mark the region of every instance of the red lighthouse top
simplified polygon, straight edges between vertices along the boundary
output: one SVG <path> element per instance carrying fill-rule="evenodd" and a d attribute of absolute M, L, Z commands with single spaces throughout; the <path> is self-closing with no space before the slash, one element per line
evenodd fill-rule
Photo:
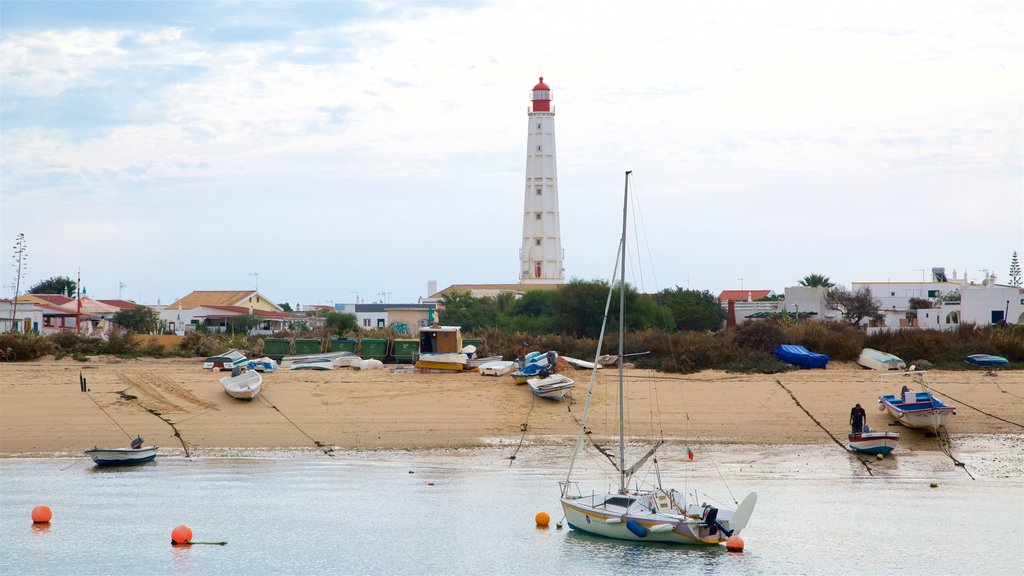
<path fill-rule="evenodd" d="M 533 112 L 550 112 L 551 91 L 550 87 L 545 83 L 543 77 L 539 77 L 539 81 L 532 89 Z"/>

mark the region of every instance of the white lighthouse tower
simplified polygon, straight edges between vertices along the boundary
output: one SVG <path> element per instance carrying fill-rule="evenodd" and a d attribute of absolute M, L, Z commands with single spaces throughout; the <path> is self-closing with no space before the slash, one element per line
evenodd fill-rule
<path fill-rule="evenodd" d="M 532 107 L 528 112 L 527 154 L 522 246 L 520 252 L 519 283 L 530 284 L 564 284 L 563 253 L 560 240 L 558 197 L 554 124 L 554 110 L 551 106 L 551 90 L 542 78 L 532 89 Z"/>

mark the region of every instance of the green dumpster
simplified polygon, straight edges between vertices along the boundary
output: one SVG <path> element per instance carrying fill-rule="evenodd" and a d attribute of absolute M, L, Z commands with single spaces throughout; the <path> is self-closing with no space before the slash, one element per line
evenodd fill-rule
<path fill-rule="evenodd" d="M 329 352 L 349 352 L 356 353 L 357 340 L 353 338 L 331 338 L 329 346 Z"/>
<path fill-rule="evenodd" d="M 419 352 L 419 339 L 395 339 L 393 344 L 392 353 L 397 363 L 406 362 L 414 362 Z"/>
<path fill-rule="evenodd" d="M 388 340 L 381 338 L 364 338 L 360 340 L 360 347 L 359 356 L 363 359 L 375 359 L 383 361 L 387 353 L 387 348 Z"/>
<path fill-rule="evenodd" d="M 482 351 L 483 343 L 483 339 L 477 338 L 462 338 L 463 349 L 467 346 L 471 345 L 475 346 L 476 350 L 476 357 L 483 357 Z"/>
<path fill-rule="evenodd" d="M 276 361 L 280 362 L 284 356 L 290 355 L 291 343 L 290 339 L 280 338 L 265 338 L 263 344 L 263 355 L 271 358 Z"/>
<path fill-rule="evenodd" d="M 309 338 L 305 339 L 295 339 L 295 354 L 299 355 L 318 354 L 322 352 L 322 340 L 318 338 Z"/>

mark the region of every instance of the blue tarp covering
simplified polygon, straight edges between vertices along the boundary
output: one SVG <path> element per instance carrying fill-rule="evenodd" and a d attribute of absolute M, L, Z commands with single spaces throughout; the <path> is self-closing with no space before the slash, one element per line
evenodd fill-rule
<path fill-rule="evenodd" d="M 787 363 L 806 368 L 825 368 L 829 360 L 829 356 L 822 354 L 811 352 L 802 346 L 796 345 L 790 345 L 782 344 L 774 350 L 775 356 Z"/>
<path fill-rule="evenodd" d="M 965 357 L 965 361 L 973 365 L 984 367 L 996 367 L 1009 365 L 1006 358 L 998 356 L 983 354 L 976 354 Z"/>

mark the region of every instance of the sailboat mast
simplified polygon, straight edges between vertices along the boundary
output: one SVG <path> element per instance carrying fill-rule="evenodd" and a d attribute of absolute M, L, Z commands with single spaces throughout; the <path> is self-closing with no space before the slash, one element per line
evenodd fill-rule
<path fill-rule="evenodd" d="M 624 344 L 625 322 L 624 314 L 625 302 L 625 282 L 626 236 L 629 177 L 632 171 L 625 172 L 623 221 L 621 245 L 622 254 L 620 260 L 620 276 L 619 287 L 620 291 L 619 314 L 619 351 L 618 372 L 619 384 L 618 388 L 619 412 L 619 449 L 620 493 L 626 493 L 625 451 L 624 428 L 624 413 L 623 370 L 625 349 Z"/>

